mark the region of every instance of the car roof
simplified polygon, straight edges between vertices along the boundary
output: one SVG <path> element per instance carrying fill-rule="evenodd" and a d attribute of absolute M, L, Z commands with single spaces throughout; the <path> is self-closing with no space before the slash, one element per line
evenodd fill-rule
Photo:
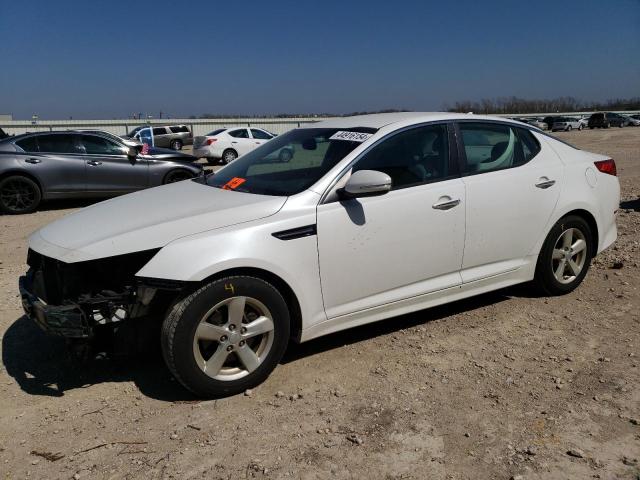
<path fill-rule="evenodd" d="M 383 127 L 397 123 L 405 123 L 410 120 L 416 123 L 435 121 L 460 120 L 488 120 L 522 124 L 509 118 L 483 115 L 477 115 L 469 113 L 431 112 L 395 112 L 393 113 L 385 113 L 353 116 L 334 118 L 322 121 L 312 124 L 306 124 L 300 128 L 355 128 L 362 127 L 379 129 Z"/>

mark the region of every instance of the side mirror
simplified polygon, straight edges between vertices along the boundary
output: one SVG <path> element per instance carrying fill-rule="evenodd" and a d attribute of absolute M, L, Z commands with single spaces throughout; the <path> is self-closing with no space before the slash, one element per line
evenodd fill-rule
<path fill-rule="evenodd" d="M 340 193 L 343 198 L 354 198 L 381 195 L 390 191 L 392 185 L 392 181 L 389 175 L 379 171 L 369 170 L 361 170 L 353 173 Z"/>

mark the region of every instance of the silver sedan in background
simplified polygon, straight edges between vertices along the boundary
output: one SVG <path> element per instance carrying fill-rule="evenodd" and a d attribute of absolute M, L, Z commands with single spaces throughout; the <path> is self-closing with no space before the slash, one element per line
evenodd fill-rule
<path fill-rule="evenodd" d="M 196 157 L 167 149 L 147 148 L 137 141 L 121 139 L 105 132 L 95 131 L 63 131 L 24 134 L 0 140 L 0 212 L 7 214 L 18 214 L 33 212 L 43 200 L 67 198 L 104 198 L 195 177 L 201 174 L 202 166 L 196 163 Z"/>

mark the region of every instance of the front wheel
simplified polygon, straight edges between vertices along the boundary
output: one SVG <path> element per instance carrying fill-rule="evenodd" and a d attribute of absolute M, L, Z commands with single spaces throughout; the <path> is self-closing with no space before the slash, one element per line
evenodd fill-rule
<path fill-rule="evenodd" d="M 579 131 L 582 131 L 583 130 L 583 126 L 581 123 L 578 128 Z"/>
<path fill-rule="evenodd" d="M 195 176 L 190 172 L 186 170 L 178 169 L 177 170 L 173 170 L 168 173 L 165 178 L 164 183 L 165 184 L 173 183 L 193 178 Z"/>
<path fill-rule="evenodd" d="M 571 131 L 572 130 L 572 126 L 569 125 L 567 128 L 567 131 Z"/>
<path fill-rule="evenodd" d="M 237 394 L 262 383 L 276 366 L 284 353 L 289 340 L 290 318 L 286 302 L 275 287 L 260 279 L 247 276 L 231 276 L 208 283 L 173 306 L 163 324 L 161 341 L 164 358 L 172 374 L 189 390 L 201 397 L 216 398 Z"/>
<path fill-rule="evenodd" d="M 591 230 L 588 224 L 583 218 L 576 216 L 567 216 L 557 222 L 546 238 L 538 258 L 535 276 L 535 282 L 542 291 L 551 295 L 559 295 L 568 293 L 577 288 L 587 274 L 595 249 Z"/>

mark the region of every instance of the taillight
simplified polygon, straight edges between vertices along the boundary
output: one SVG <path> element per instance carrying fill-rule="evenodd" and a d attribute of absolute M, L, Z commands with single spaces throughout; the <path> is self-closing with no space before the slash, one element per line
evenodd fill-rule
<path fill-rule="evenodd" d="M 210 145 L 218 140 L 215 138 L 209 138 L 211 139 L 207 139 L 206 144 L 206 145 Z"/>
<path fill-rule="evenodd" d="M 598 170 L 603 173 L 612 175 L 617 177 L 617 171 L 615 161 L 612 159 L 605 160 L 593 162 Z"/>

